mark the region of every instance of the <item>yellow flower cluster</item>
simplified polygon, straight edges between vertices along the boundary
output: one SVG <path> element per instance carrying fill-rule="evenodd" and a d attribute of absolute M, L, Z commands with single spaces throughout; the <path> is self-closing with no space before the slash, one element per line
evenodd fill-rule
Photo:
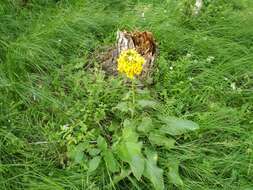
<path fill-rule="evenodd" d="M 129 50 L 122 51 L 117 61 L 118 61 L 118 68 L 117 68 L 120 73 L 125 73 L 128 78 L 133 79 L 135 75 L 140 75 L 143 69 L 143 65 L 145 62 L 145 60 L 136 50 L 132 49 L 127 49 Z"/>

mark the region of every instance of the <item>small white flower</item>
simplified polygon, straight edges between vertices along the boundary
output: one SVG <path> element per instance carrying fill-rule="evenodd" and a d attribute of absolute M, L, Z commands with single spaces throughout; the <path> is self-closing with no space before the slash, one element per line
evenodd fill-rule
<path fill-rule="evenodd" d="M 61 42 L 63 40 L 59 39 L 58 42 Z"/>
<path fill-rule="evenodd" d="M 173 70 L 173 67 L 171 66 L 168 68 L 171 70 Z"/>
<path fill-rule="evenodd" d="M 69 128 L 69 124 L 66 124 L 64 125 L 60 128 L 64 131 L 65 131 Z"/>
<path fill-rule="evenodd" d="M 198 63 L 198 60 L 194 60 L 193 63 L 196 64 Z"/>
<path fill-rule="evenodd" d="M 142 11 L 141 17 L 144 18 L 145 17 L 145 13 L 143 12 Z"/>
<path fill-rule="evenodd" d="M 191 53 L 187 53 L 186 57 L 189 58 L 193 57 L 192 56 L 192 54 Z"/>
<path fill-rule="evenodd" d="M 232 85 L 230 85 L 233 90 L 236 90 L 236 83 L 234 82 L 232 83 L 230 84 Z"/>
<path fill-rule="evenodd" d="M 188 80 L 191 81 L 195 78 L 192 77 L 189 77 Z"/>
<path fill-rule="evenodd" d="M 210 62 L 209 63 L 213 61 L 213 60 L 216 58 L 212 56 L 208 56 L 206 60 L 208 61 L 206 62 Z"/>
<path fill-rule="evenodd" d="M 228 78 L 226 77 L 223 78 L 225 79 L 223 80 L 228 81 Z"/>

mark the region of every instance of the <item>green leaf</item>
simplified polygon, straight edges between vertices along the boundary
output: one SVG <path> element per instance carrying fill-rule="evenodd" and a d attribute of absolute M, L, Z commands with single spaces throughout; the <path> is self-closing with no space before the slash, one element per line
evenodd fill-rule
<path fill-rule="evenodd" d="M 109 151 L 104 152 L 104 159 L 108 168 L 111 172 L 115 172 L 119 171 L 118 163 L 117 162 L 115 158 L 114 157 L 112 152 L 108 150 Z"/>
<path fill-rule="evenodd" d="M 128 112 L 129 111 L 129 107 L 127 103 L 128 102 L 121 102 L 114 108 L 122 112 Z"/>
<path fill-rule="evenodd" d="M 135 131 L 135 121 L 131 120 L 126 120 L 125 119 L 123 127 L 124 125 L 122 136 L 122 141 L 116 147 L 116 152 L 121 160 L 128 163 L 134 176 L 139 180 L 141 177 L 143 173 L 144 169 L 144 165 L 145 163 L 141 152 L 142 144 L 143 143 L 138 142 L 138 135 Z"/>
<path fill-rule="evenodd" d="M 70 146 L 68 147 L 68 151 L 67 153 L 68 157 L 74 161 L 74 163 L 76 163 L 80 164 L 84 159 L 84 153 L 85 145 L 84 147 L 82 143 L 80 144 L 79 144 L 76 146 Z"/>
<path fill-rule="evenodd" d="M 153 127 L 152 120 L 150 117 L 143 117 L 142 120 L 137 129 L 138 129 L 138 131 L 146 133 L 148 133 L 152 128 Z"/>
<path fill-rule="evenodd" d="M 178 186 L 182 186 L 183 184 L 183 182 L 180 176 L 179 175 L 178 170 L 179 166 L 179 162 L 177 161 L 173 161 L 171 165 L 169 165 L 168 178 L 169 182 Z"/>
<path fill-rule="evenodd" d="M 135 126 L 134 126 L 135 124 L 134 123 L 129 121 L 130 120 L 125 120 L 124 122 L 124 126 L 122 134 L 122 137 L 124 141 L 133 142 L 137 142 L 138 140 L 138 135 L 135 131 Z"/>
<path fill-rule="evenodd" d="M 75 151 L 74 162 L 77 163 L 81 163 L 82 162 L 84 157 L 84 153 L 81 151 L 77 151 L 76 153 Z"/>
<path fill-rule="evenodd" d="M 155 164 L 156 164 L 158 159 L 158 155 L 155 151 L 154 149 L 149 148 L 145 148 L 145 154 L 147 158 Z"/>
<path fill-rule="evenodd" d="M 150 142 L 153 144 L 155 144 L 159 146 L 164 146 L 165 148 L 170 149 L 174 147 L 175 141 L 174 139 L 166 137 L 165 135 L 159 134 L 151 133 L 148 138 L 149 138 Z"/>
<path fill-rule="evenodd" d="M 132 171 L 134 176 L 139 180 L 143 174 L 145 161 L 144 160 L 141 151 L 142 143 L 132 142 L 123 142 L 119 145 L 118 146 L 117 153 L 121 160 L 125 161 L 126 162 L 130 165 L 131 171 Z"/>
<path fill-rule="evenodd" d="M 146 151 L 147 158 L 145 164 L 144 176 L 148 178 L 153 184 L 155 189 L 158 190 L 163 190 L 164 188 L 163 171 L 163 170 L 156 165 L 157 157 L 157 153 L 153 152 L 149 150 L 150 151 Z"/>
<path fill-rule="evenodd" d="M 116 153 L 122 161 L 126 162 L 130 162 L 131 160 L 130 156 L 129 155 L 128 150 L 127 150 L 125 142 L 121 142 L 123 143 L 117 144 L 115 152 L 116 152 Z"/>
<path fill-rule="evenodd" d="M 98 148 L 102 151 L 106 151 L 107 149 L 107 144 L 105 139 L 101 136 L 99 136 L 97 140 L 97 144 Z"/>
<path fill-rule="evenodd" d="M 136 143 L 126 142 L 126 146 L 128 153 L 130 157 L 130 161 L 129 163 L 134 176 L 139 180 L 141 177 L 144 171 L 144 164 L 145 164 L 141 151 L 142 144 L 140 143 Z"/>
<path fill-rule="evenodd" d="M 101 151 L 102 150 L 95 148 L 93 148 L 88 151 L 91 156 L 95 156 L 99 154 Z"/>
<path fill-rule="evenodd" d="M 125 119 L 123 123 L 123 126 L 124 128 L 131 127 L 135 126 L 135 124 L 134 120 Z"/>
<path fill-rule="evenodd" d="M 175 135 L 181 135 L 187 132 L 199 129 L 199 125 L 194 122 L 190 121 L 191 120 L 186 120 L 173 117 L 160 117 L 161 120 L 165 125 L 160 128 L 160 131 L 163 133 L 169 134 L 174 136 Z"/>
<path fill-rule="evenodd" d="M 113 180 L 114 184 L 118 184 L 117 183 L 131 174 L 131 170 L 129 169 L 125 170 L 124 168 L 121 168 L 121 172 L 117 175 L 114 176 Z"/>
<path fill-rule="evenodd" d="M 143 160 L 142 156 L 138 156 L 137 154 L 137 156 L 133 156 L 131 162 L 129 163 L 134 176 L 139 180 L 140 180 L 141 176 L 143 175 L 145 163 L 144 158 Z"/>
<path fill-rule="evenodd" d="M 145 100 L 141 99 L 143 100 L 138 100 L 137 103 L 137 105 L 143 108 L 155 108 L 157 106 L 157 102 L 152 100 Z"/>
<path fill-rule="evenodd" d="M 88 165 L 89 167 L 88 171 L 91 172 L 96 170 L 99 165 L 100 161 L 101 161 L 101 157 L 99 156 L 97 156 L 95 157 L 89 161 Z"/>
<path fill-rule="evenodd" d="M 129 91 L 124 95 L 125 96 L 121 99 L 125 101 L 126 100 L 130 99 L 132 92 L 133 91 Z"/>

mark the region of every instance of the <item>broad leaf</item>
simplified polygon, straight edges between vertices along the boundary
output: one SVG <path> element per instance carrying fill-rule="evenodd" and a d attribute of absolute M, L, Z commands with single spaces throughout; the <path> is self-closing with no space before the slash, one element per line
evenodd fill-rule
<path fill-rule="evenodd" d="M 134 176 L 138 179 L 140 179 L 143 173 L 144 169 L 144 160 L 141 151 L 142 144 L 141 143 L 133 142 L 121 142 L 123 143 L 119 144 L 117 149 L 117 153 L 121 160 L 125 161 L 126 162 L 130 165 L 131 171 L 132 171 Z"/>
<path fill-rule="evenodd" d="M 149 160 L 153 162 L 155 164 L 156 164 L 158 159 L 158 155 L 156 151 L 155 153 L 155 150 L 150 148 L 145 148 L 145 154 L 148 159 Z"/>
<path fill-rule="evenodd" d="M 166 125 L 163 125 L 160 129 L 161 132 L 164 133 L 169 134 L 174 136 L 175 135 L 180 135 L 185 133 L 191 131 L 199 129 L 199 125 L 189 120 L 186 120 L 173 117 L 160 117 L 161 121 Z"/>
<path fill-rule="evenodd" d="M 114 176 L 113 180 L 114 184 L 118 184 L 117 183 L 131 174 L 131 170 L 130 169 L 124 170 L 126 169 L 121 168 L 121 172 L 117 175 Z"/>
<path fill-rule="evenodd" d="M 99 154 L 101 151 L 102 150 L 95 148 L 93 148 L 88 151 L 91 156 L 95 156 Z"/>
<path fill-rule="evenodd" d="M 126 147 L 126 144 L 123 142 L 119 144 L 118 143 L 116 147 L 115 152 L 119 157 L 122 161 L 126 162 L 130 162 L 130 158 L 128 157 L 130 157 L 128 151 Z"/>
<path fill-rule="evenodd" d="M 127 103 L 128 102 L 121 102 L 114 108 L 122 112 L 128 112 L 129 111 L 129 107 Z"/>
<path fill-rule="evenodd" d="M 134 126 L 135 124 L 129 120 L 125 120 L 124 123 L 124 127 L 122 137 L 125 140 L 123 141 L 132 142 L 137 142 L 138 140 L 138 135 L 135 131 L 135 127 Z"/>
<path fill-rule="evenodd" d="M 163 190 L 164 188 L 163 171 L 163 170 L 156 165 L 157 157 L 157 153 L 149 151 L 148 150 L 148 154 L 146 150 L 146 154 L 147 158 L 145 164 L 144 176 L 148 178 L 153 184 L 155 189 L 158 190 Z"/>
<path fill-rule="evenodd" d="M 130 161 L 129 163 L 134 176 L 139 180 L 141 177 L 144 171 L 144 164 L 145 164 L 141 151 L 142 144 L 140 143 L 136 143 L 126 142 L 126 147 L 128 151 L 128 153 L 130 157 Z"/>
<path fill-rule="evenodd" d="M 91 172 L 96 170 L 99 165 L 100 161 L 101 161 L 101 157 L 99 156 L 97 156 L 95 157 L 89 161 L 88 165 L 89 167 L 88 171 Z"/>
<path fill-rule="evenodd" d="M 124 128 L 131 127 L 135 126 L 135 124 L 134 120 L 125 119 L 123 123 L 123 126 Z"/>
<path fill-rule="evenodd" d="M 137 129 L 139 129 L 137 130 L 145 133 L 149 132 L 152 128 L 153 127 L 152 120 L 150 117 L 143 117 L 142 120 Z"/>
<path fill-rule="evenodd" d="M 97 144 L 98 148 L 102 151 L 106 151 L 107 149 L 107 144 L 105 139 L 101 136 L 99 136 L 97 140 Z"/>
<path fill-rule="evenodd" d="M 137 105 L 143 108 L 155 108 L 157 106 L 157 102 L 152 100 L 138 100 L 137 103 Z"/>
<path fill-rule="evenodd" d="M 142 144 L 143 143 L 138 143 L 138 135 L 135 131 L 135 125 L 134 121 L 128 120 L 124 120 L 124 125 L 122 137 L 122 142 L 117 145 L 116 151 L 121 160 L 122 160 L 128 163 L 134 176 L 139 180 L 141 177 L 143 173 L 144 169 L 144 163 L 145 163 L 141 152 Z"/>
<path fill-rule="evenodd" d="M 178 171 L 179 163 L 178 161 L 173 161 L 169 167 L 168 176 L 169 182 L 178 186 L 182 186 L 183 184 L 183 182 L 180 176 L 179 175 Z"/>
<path fill-rule="evenodd" d="M 74 162 L 77 163 L 81 163 L 83 161 L 84 157 L 84 153 L 81 151 L 77 151 L 76 153 L 75 151 Z"/>
<path fill-rule="evenodd" d="M 68 151 L 67 153 L 68 157 L 74 161 L 74 163 L 78 163 L 80 164 L 84 159 L 84 152 L 85 148 L 82 143 L 76 146 L 77 147 L 71 146 L 68 147 Z"/>
<path fill-rule="evenodd" d="M 111 172 L 115 172 L 119 171 L 118 163 L 117 162 L 113 155 L 113 153 L 109 150 L 107 151 L 105 151 L 104 154 L 104 159 L 108 168 Z"/>
<path fill-rule="evenodd" d="M 165 148 L 170 149 L 174 147 L 175 141 L 174 139 L 166 137 L 165 135 L 152 133 L 150 134 L 149 135 L 149 139 L 152 144 L 155 144 L 159 146 L 164 146 Z"/>

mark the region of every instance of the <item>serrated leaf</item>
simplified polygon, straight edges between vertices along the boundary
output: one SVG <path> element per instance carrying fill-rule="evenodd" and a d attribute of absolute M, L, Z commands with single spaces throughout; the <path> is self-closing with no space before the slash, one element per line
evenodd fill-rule
<path fill-rule="evenodd" d="M 153 127 L 152 120 L 150 117 L 143 117 L 142 120 L 137 129 L 138 129 L 138 131 L 146 133 L 148 133 L 152 128 Z"/>
<path fill-rule="evenodd" d="M 96 170 L 99 165 L 100 161 L 101 161 L 101 157 L 99 156 L 97 156 L 93 158 L 89 161 L 88 165 L 89 167 L 88 171 L 91 172 Z"/>
<path fill-rule="evenodd" d="M 160 132 L 172 135 L 181 135 L 190 131 L 196 130 L 199 129 L 199 125 L 196 123 L 189 120 L 186 120 L 173 117 L 160 117 L 161 121 L 166 125 L 164 125 L 160 128 Z"/>
<path fill-rule="evenodd" d="M 153 144 L 155 144 L 159 146 L 164 146 L 165 148 L 170 149 L 174 147 L 175 141 L 174 139 L 166 137 L 165 135 L 159 134 L 151 133 L 148 138 L 149 138 L 150 142 Z"/>
<path fill-rule="evenodd" d="M 155 108 L 157 106 L 157 102 L 152 100 L 138 100 L 137 103 L 137 105 L 143 108 Z"/>
<path fill-rule="evenodd" d="M 102 151 L 106 151 L 107 149 L 107 144 L 105 139 L 101 136 L 99 136 L 97 140 L 97 144 L 98 148 Z"/>
<path fill-rule="evenodd" d="M 111 172 L 115 172 L 119 171 L 118 163 L 117 162 L 115 158 L 114 157 L 113 153 L 109 151 L 105 151 L 107 152 L 104 152 L 104 159 L 108 168 Z"/>
<path fill-rule="evenodd" d="M 145 161 L 145 165 L 144 176 L 148 178 L 152 183 L 155 189 L 158 190 L 163 190 L 164 188 L 163 171 L 163 170 L 156 165 L 157 155 L 155 152 L 148 151 L 148 153 L 146 152 L 147 159 Z"/>
<path fill-rule="evenodd" d="M 182 186 L 183 184 L 183 182 L 180 176 L 179 175 L 178 170 L 179 166 L 179 162 L 177 161 L 173 161 L 171 165 L 169 165 L 168 178 L 169 182 L 178 186 Z"/>

